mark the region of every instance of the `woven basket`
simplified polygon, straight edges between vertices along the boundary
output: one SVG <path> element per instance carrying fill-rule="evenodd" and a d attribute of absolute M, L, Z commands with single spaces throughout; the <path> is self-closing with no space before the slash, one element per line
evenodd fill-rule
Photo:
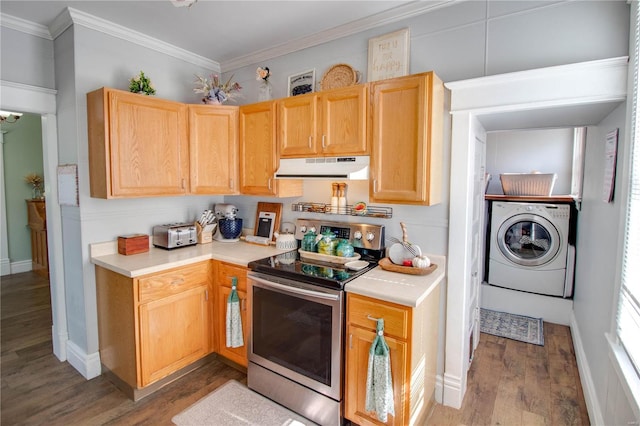
<path fill-rule="evenodd" d="M 321 89 L 326 90 L 351 86 L 357 84 L 359 77 L 359 73 L 354 68 L 347 64 L 336 64 L 329 68 L 325 73 L 320 83 Z"/>

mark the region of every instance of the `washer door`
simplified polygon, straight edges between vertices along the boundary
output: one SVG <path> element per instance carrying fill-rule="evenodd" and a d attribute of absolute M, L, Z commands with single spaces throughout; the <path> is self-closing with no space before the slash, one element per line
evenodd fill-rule
<path fill-rule="evenodd" d="M 518 214 L 506 220 L 500 227 L 497 234 L 497 245 L 504 256 L 510 261 L 517 265 L 534 267 L 543 265 L 553 260 L 561 246 L 560 236 L 554 225 L 543 217 L 533 214 Z"/>

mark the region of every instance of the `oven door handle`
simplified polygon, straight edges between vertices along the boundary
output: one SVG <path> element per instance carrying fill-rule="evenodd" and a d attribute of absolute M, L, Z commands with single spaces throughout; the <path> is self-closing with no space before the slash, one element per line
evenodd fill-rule
<path fill-rule="evenodd" d="M 325 299 L 335 301 L 339 300 L 340 296 L 339 295 L 329 294 L 323 292 L 319 292 L 311 290 L 303 289 L 298 287 L 290 286 L 266 280 L 253 276 L 249 278 L 267 287 L 270 287 L 286 291 L 286 292 Z"/>

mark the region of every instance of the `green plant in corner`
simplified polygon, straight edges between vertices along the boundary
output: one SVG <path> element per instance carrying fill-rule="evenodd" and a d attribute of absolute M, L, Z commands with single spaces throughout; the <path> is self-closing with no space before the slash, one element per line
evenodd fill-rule
<path fill-rule="evenodd" d="M 149 77 L 146 76 L 143 71 L 140 71 L 140 74 L 133 77 L 129 81 L 129 88 L 130 92 L 143 94 L 150 95 L 155 95 L 156 91 Z"/>

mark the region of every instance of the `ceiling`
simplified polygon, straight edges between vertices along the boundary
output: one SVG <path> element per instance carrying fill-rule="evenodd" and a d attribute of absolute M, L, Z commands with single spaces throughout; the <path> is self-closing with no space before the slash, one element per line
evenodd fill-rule
<path fill-rule="evenodd" d="M 112 22 L 220 63 L 223 71 L 231 65 L 244 65 L 254 62 L 247 59 L 266 51 L 286 53 L 315 44 L 399 20 L 451 1 L 403 1 L 399 0 L 351 1 L 324 0 L 320 1 L 245 1 L 199 0 L 190 7 L 176 7 L 170 0 L 121 1 L 113 0 L 91 1 L 34 1 L 30 0 L 10 1 L 1 0 L 0 12 L 3 16 L 3 23 L 10 17 L 15 17 L 49 28 L 57 16 L 67 7 Z M 236 63 L 242 58 L 247 58 L 244 64 Z"/>

